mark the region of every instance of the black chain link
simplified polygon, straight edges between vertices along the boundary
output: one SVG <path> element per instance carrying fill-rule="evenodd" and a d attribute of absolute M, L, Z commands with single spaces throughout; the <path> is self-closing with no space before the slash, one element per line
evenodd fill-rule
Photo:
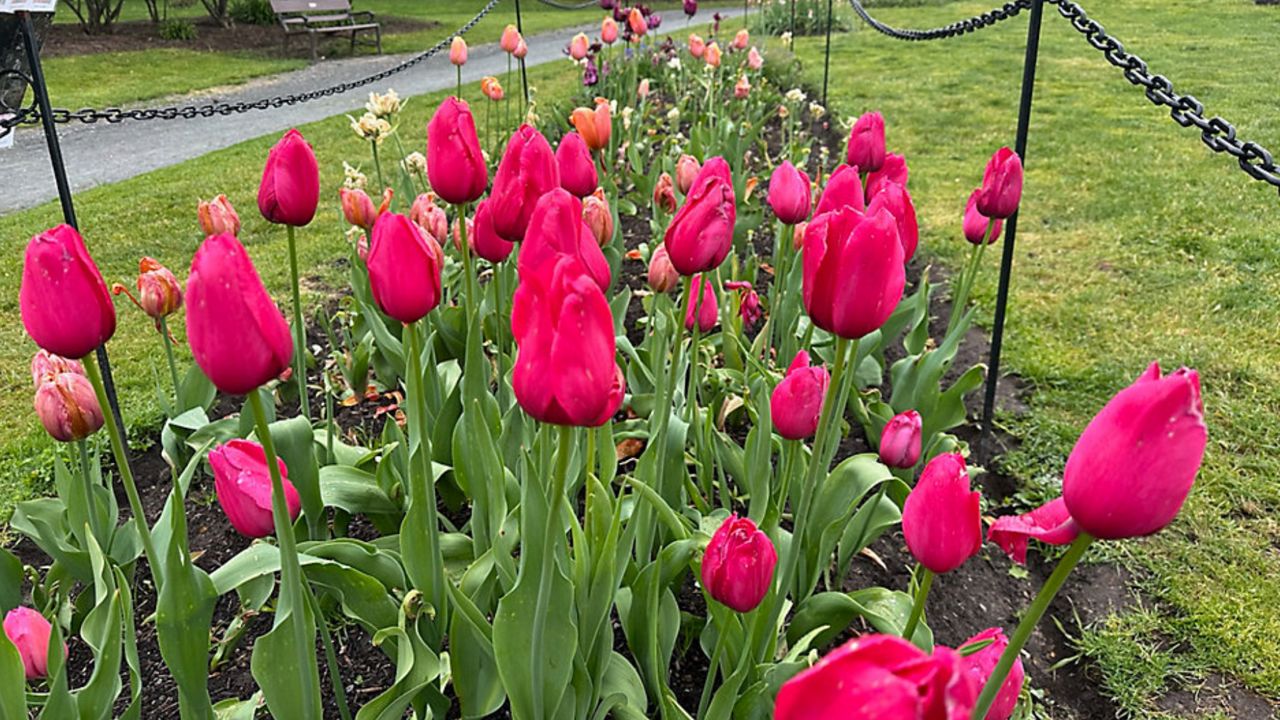
<path fill-rule="evenodd" d="M 417 65 L 448 48 L 454 37 L 463 36 L 478 24 L 501 0 L 490 0 L 478 13 L 454 33 L 427 50 L 383 71 L 352 81 L 316 90 L 247 102 L 230 102 L 195 105 L 131 109 L 111 108 L 99 109 L 87 108 L 75 111 L 57 108 L 52 111 L 53 123 L 68 123 L 74 120 L 89 124 L 100 122 L 117 123 L 127 120 L 158 120 L 189 119 L 219 115 L 225 116 L 252 111 L 284 107 L 345 93 L 351 90 L 378 82 Z M 34 106 L 12 110 L 12 117 L 0 118 L 0 138 L 9 133 L 14 126 L 40 122 L 40 113 Z"/>
<path fill-rule="evenodd" d="M 1102 25 L 1090 18 L 1082 7 L 1072 0 L 1045 0 L 1058 6 L 1061 15 L 1116 67 L 1123 69 L 1125 78 L 1134 85 L 1143 87 L 1148 100 L 1155 105 L 1169 107 L 1172 119 L 1184 128 L 1194 126 L 1200 130 L 1202 140 L 1213 152 L 1226 153 L 1237 159 L 1241 169 L 1253 178 L 1280 188 L 1280 169 L 1276 165 L 1271 152 L 1257 143 L 1238 138 L 1235 126 L 1220 116 L 1206 118 L 1204 105 L 1194 97 L 1177 93 L 1169 79 L 1162 75 L 1151 73 L 1146 62 L 1136 55 L 1127 52 L 1120 41 L 1107 33 Z"/>
<path fill-rule="evenodd" d="M 943 26 L 927 30 L 895 28 L 876 19 L 867 11 L 860 0 L 849 0 L 852 9 L 873 29 L 892 38 L 910 41 L 923 41 L 949 38 L 965 34 L 994 25 L 1001 21 L 1015 16 L 1024 10 L 1029 10 L 1034 0 L 1013 0 L 988 12 Z"/>

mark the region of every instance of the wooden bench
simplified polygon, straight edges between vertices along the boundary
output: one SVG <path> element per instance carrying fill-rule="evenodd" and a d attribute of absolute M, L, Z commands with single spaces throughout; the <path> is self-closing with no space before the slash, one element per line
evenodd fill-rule
<path fill-rule="evenodd" d="M 284 31 L 284 47 L 287 53 L 290 38 L 295 35 L 307 35 L 310 41 L 311 61 L 317 60 L 317 40 L 320 35 L 350 34 L 351 48 L 355 48 L 358 32 L 373 31 L 378 54 L 382 53 L 380 24 L 375 21 L 372 11 L 353 11 L 349 0 L 270 0 L 270 4 Z"/>

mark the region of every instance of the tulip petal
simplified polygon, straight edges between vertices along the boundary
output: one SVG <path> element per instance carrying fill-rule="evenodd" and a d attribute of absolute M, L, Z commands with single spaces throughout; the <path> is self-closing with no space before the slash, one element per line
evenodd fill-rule
<path fill-rule="evenodd" d="M 987 538 L 995 543 L 1012 559 L 1019 564 L 1026 565 L 1029 540 L 1033 538 L 1051 545 L 1066 545 L 1074 541 L 1079 535 L 1079 529 L 1071 517 L 1062 498 L 1058 498 L 1025 514 L 999 517 L 989 528 Z"/>

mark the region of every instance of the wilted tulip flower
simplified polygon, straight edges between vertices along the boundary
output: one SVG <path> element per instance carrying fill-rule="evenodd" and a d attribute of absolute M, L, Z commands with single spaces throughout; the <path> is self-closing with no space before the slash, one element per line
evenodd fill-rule
<path fill-rule="evenodd" d="M 561 257 L 569 257 L 580 263 L 584 272 L 594 280 L 602 291 L 608 290 L 611 280 L 609 265 L 595 237 L 584 221 L 582 203 L 563 189 L 555 189 L 542 197 L 535 207 L 525 239 L 521 246 L 517 261 L 517 268 L 522 283 L 530 276 L 549 273 Z"/>
<path fill-rule="evenodd" d="M 232 526 L 243 535 L 254 539 L 270 536 L 274 531 L 272 508 L 272 483 L 264 449 L 259 443 L 241 439 L 234 439 L 208 452 L 208 459 L 214 475 L 216 497 Z M 301 500 L 296 488 L 288 479 L 288 470 L 283 460 L 276 457 L 290 519 L 295 521 L 301 509 Z"/>
<path fill-rule="evenodd" d="M 751 283 L 746 281 L 732 281 L 724 283 L 726 290 L 739 292 L 740 296 L 739 307 L 739 314 L 745 327 L 752 327 L 763 318 L 763 311 L 760 305 L 759 295 L 754 289 Z"/>
<path fill-rule="evenodd" d="M 427 131 L 428 161 L 428 179 L 433 190 L 445 202 L 456 205 L 472 202 L 482 196 L 488 184 L 488 169 L 478 141 L 474 119 L 467 103 L 454 97 L 447 97 L 438 107 L 428 125 Z"/>
<path fill-rule="evenodd" d="M 1022 192 L 1023 182 L 1023 169 L 1020 157 L 1007 147 L 1002 147 L 993 156 L 987 164 L 976 204 L 978 211 L 989 218 L 998 219 L 1008 218 L 1017 211 Z"/>
<path fill-rule="evenodd" d="M 455 36 L 451 42 L 449 58 L 451 63 L 457 66 L 462 66 L 468 61 L 468 47 L 466 41 L 460 36 Z"/>
<path fill-rule="evenodd" d="M 672 213 L 676 211 L 677 207 L 677 200 L 675 196 L 673 181 L 669 173 L 663 171 L 655 184 L 653 192 L 653 199 L 655 206 L 668 213 Z"/>
<path fill-rule="evenodd" d="M 1064 500 L 1060 497 L 1025 514 L 998 517 L 989 529 L 987 539 L 996 544 L 1013 560 L 1025 566 L 1030 538 L 1053 545 L 1066 545 L 1072 543 L 1079 535 L 1079 528 L 1071 517 Z"/>
<path fill-rule="evenodd" d="M 319 200 L 319 171 L 314 153 L 310 145 L 298 130 L 291 128 L 269 152 L 257 197 L 260 213 L 269 222 L 300 227 L 309 224 L 315 214 Z"/>
<path fill-rule="evenodd" d="M 587 55 L 589 50 L 590 42 L 589 38 L 583 33 L 579 33 L 572 38 L 566 51 L 573 60 L 583 60 Z"/>
<path fill-rule="evenodd" d="M 589 149 L 581 136 L 576 132 L 569 132 L 562 137 L 556 151 L 556 156 L 561 186 L 577 197 L 583 198 L 591 194 L 599 185 L 597 171 Z"/>
<path fill-rule="evenodd" d="M 748 67 L 755 72 L 761 70 L 764 64 L 764 58 L 757 48 L 753 46 L 748 53 Z"/>
<path fill-rule="evenodd" d="M 647 281 L 650 288 L 656 292 L 663 293 L 670 291 L 678 285 L 680 276 L 671 263 L 665 245 L 660 244 L 652 251 L 647 272 Z"/>
<path fill-rule="evenodd" d="M 878 112 L 870 112 L 863 115 L 855 122 L 848 140 L 846 160 L 849 165 L 856 167 L 863 173 L 875 172 L 881 168 L 885 158 L 885 126 L 883 116 Z"/>
<path fill-rule="evenodd" d="M 1176 516 L 1189 493 L 1202 462 L 1207 440 L 1199 377 L 1195 370 L 1183 368 L 1163 376 L 1158 363 L 1152 363 L 1132 385 L 1118 392 L 1085 428 L 1068 458 L 1063 474 L 1063 498 L 1072 518 L 1083 531 L 1101 539 L 1119 539 L 1150 535 L 1166 527 Z"/>
<path fill-rule="evenodd" d="M 697 0 L 683 0 L 683 12 L 689 17 L 693 17 L 698 12 L 698 4 Z"/>
<path fill-rule="evenodd" d="M 593 59 L 588 59 L 583 70 L 582 82 L 584 86 L 589 87 L 595 86 L 599 81 L 599 71 Z"/>
<path fill-rule="evenodd" d="M 41 349 L 33 357 L 30 365 L 33 384 L 37 388 L 47 379 L 62 373 L 70 373 L 85 375 L 83 364 L 78 360 L 66 358 Z"/>
<path fill-rule="evenodd" d="M 733 514 L 724 521 L 713 535 L 706 549 L 701 566 L 701 581 L 704 589 L 712 599 L 740 613 L 750 612 L 758 606 L 771 589 L 777 560 L 777 553 L 771 540 L 750 519 Z"/>
<path fill-rule="evenodd" d="M 514 53 L 520 42 L 522 37 L 515 25 L 511 24 L 507 24 L 504 29 L 500 41 L 500 46 L 503 51 L 509 54 Z"/>
<path fill-rule="evenodd" d="M 3 620 L 3 628 L 7 637 L 17 650 L 22 662 L 26 679 L 33 680 L 44 678 L 48 676 L 48 650 L 52 633 L 52 624 L 38 612 L 31 608 L 19 606 L 9 611 Z M 67 649 L 64 643 L 63 654 L 67 655 Z"/>
<path fill-rule="evenodd" d="M 601 27 L 601 40 L 606 44 L 612 44 L 617 41 L 619 30 L 617 22 L 610 17 L 605 17 L 602 22 Z"/>
<path fill-rule="evenodd" d="M 702 58 L 706 64 L 714 68 L 718 68 L 721 64 L 722 52 L 716 41 L 711 41 L 706 47 L 703 53 Z"/>
<path fill-rule="evenodd" d="M 701 164 L 693 155 L 682 154 L 677 161 L 675 178 L 677 187 L 679 188 L 681 195 L 687 195 L 692 187 L 701 170 Z"/>
<path fill-rule="evenodd" d="M 886 211 L 863 217 L 853 208 L 847 206 L 814 220 L 806 229 L 803 253 L 803 302 L 809 317 L 818 327 L 848 339 L 860 338 L 881 327 L 893 312 L 902 296 L 905 280 L 902 247 L 898 238 L 893 216 Z"/>
<path fill-rule="evenodd" d="M 139 263 L 139 275 L 136 282 L 138 293 L 138 305 L 147 315 L 157 321 L 177 311 L 183 304 L 183 293 L 181 285 L 174 273 L 151 257 L 143 257 Z"/>
<path fill-rule="evenodd" d="M 888 184 L 897 184 L 906 187 L 908 182 L 909 172 L 905 159 L 902 155 L 890 153 L 885 156 L 884 161 L 880 169 L 868 174 L 865 187 L 865 197 L 872 198 L 882 190 Z"/>
<path fill-rule="evenodd" d="M 597 242 L 602 248 L 610 244 L 614 235 L 614 222 L 612 213 L 602 188 L 598 188 L 595 192 L 583 200 L 583 221 Z"/>
<path fill-rule="evenodd" d="M 647 20 L 639 8 L 632 7 L 630 10 L 627 17 L 628 26 L 632 33 L 637 39 L 647 34 L 649 28 Z"/>
<path fill-rule="evenodd" d="M 439 304 L 442 296 L 442 282 L 443 254 L 436 242 L 406 216 L 395 213 L 388 213 L 380 217 L 373 230 L 369 256 L 367 261 L 370 286 L 374 299 L 383 312 L 404 324 L 410 324 L 424 317 Z"/>
<path fill-rule="evenodd" d="M 220 194 L 211 201 L 200 201 L 198 205 L 198 220 L 203 231 L 206 236 L 225 233 L 237 235 L 241 227 L 241 223 L 237 213 L 225 194 Z"/>
<path fill-rule="evenodd" d="M 1008 639 L 1001 628 L 993 627 L 978 633 L 961 644 L 960 649 L 983 642 L 992 641 L 989 645 L 963 658 L 962 663 L 965 672 L 970 675 L 979 687 L 984 686 L 998 664 L 1001 656 L 1009 644 Z M 1016 708 L 1025 676 L 1022 660 L 1018 657 L 1001 687 L 994 701 L 984 720 L 1008 720 Z"/>
<path fill-rule="evenodd" d="M 434 203 L 434 196 L 430 193 L 418 195 L 410 209 L 410 219 L 426 231 L 439 243 L 445 242 L 448 234 L 448 220 L 446 212 Z"/>
<path fill-rule="evenodd" d="M 910 469 L 916 465 L 922 452 L 922 417 L 914 410 L 908 410 L 893 417 L 883 428 L 879 445 L 879 456 L 882 463 L 891 468 Z"/>
<path fill-rule="evenodd" d="M 692 331 L 695 326 L 703 333 L 708 332 L 715 327 L 718 321 L 718 303 L 714 285 L 710 280 L 704 281 L 700 273 L 692 278 L 692 290 L 685 313 L 685 328 Z"/>
<path fill-rule="evenodd" d="M 645 19 L 649 30 L 655 30 L 659 28 L 661 24 L 662 18 L 660 14 L 656 12 L 653 12 Z"/>
<path fill-rule="evenodd" d="M 783 224 L 794 225 L 808 218 L 812 204 L 810 180 L 805 172 L 798 169 L 788 160 L 776 167 L 770 177 L 767 200 L 774 213 Z"/>
<path fill-rule="evenodd" d="M 794 249 L 799 250 L 803 248 L 805 234 L 809 224 L 808 222 L 800 222 L 794 226 L 792 240 Z"/>
<path fill-rule="evenodd" d="M 611 112 L 609 102 L 603 98 L 597 98 L 594 109 L 579 107 L 572 111 L 570 118 L 571 123 L 591 150 L 598 151 L 608 146 L 612 127 Z"/>
<path fill-rule="evenodd" d="M 686 276 L 715 269 L 726 257 L 732 245 L 734 227 L 736 222 L 736 203 L 732 184 L 728 177 L 728 170 L 722 159 L 718 162 L 707 162 L 712 171 L 704 169 L 699 173 L 684 202 L 673 217 L 665 232 L 664 241 L 673 264 L 680 273 Z"/>
<path fill-rule="evenodd" d="M 187 285 L 187 335 L 195 362 L 219 390 L 232 395 L 242 395 L 257 389 L 289 368 L 293 353 L 293 343 L 288 324 L 266 291 L 244 248 L 234 236 L 224 234 L 207 237 L 193 257 Z"/>
<path fill-rule="evenodd" d="M 612 314 L 601 288 L 586 271 L 581 261 L 572 256 L 557 256 L 535 272 L 521 271 L 521 282 L 514 295 L 510 326 L 518 348 L 513 375 L 513 389 L 520 405 L 533 419 L 552 424 L 591 427 L 602 425 L 617 412 L 625 392 L 623 375 L 615 360 L 616 347 Z M 527 246 L 521 249 L 522 261 Z"/>
<path fill-rule="evenodd" d="M 815 434 L 830 379 L 829 372 L 820 365 L 811 367 L 809 354 L 802 349 L 796 355 L 781 382 L 775 387 L 771 396 L 771 416 L 774 429 L 784 438 L 791 440 L 802 440 Z"/>
<path fill-rule="evenodd" d="M 732 47 L 736 50 L 746 50 L 750 43 L 750 35 L 747 29 L 743 28 L 743 29 L 738 30 L 732 42 Z"/>
<path fill-rule="evenodd" d="M 75 372 L 62 372 L 55 375 L 45 375 L 38 384 L 34 399 L 34 407 L 37 415 L 46 431 L 57 441 L 68 442 L 83 440 L 101 428 L 105 419 L 93 386 L 85 375 Z"/>
<path fill-rule="evenodd" d="M 20 315 L 27 333 L 38 346 L 52 353 L 74 359 L 87 355 L 114 335 L 116 316 L 109 291 L 80 234 L 71 226 L 62 224 L 32 237 L 25 250 L 22 279 L 19 294 Z"/>
<path fill-rule="evenodd" d="M 919 234 L 916 212 L 910 195 L 904 186 L 889 183 L 876 195 L 872 197 L 867 209 L 867 215 L 873 215 L 881 209 L 888 211 L 895 218 L 899 239 L 903 248 L 904 262 L 912 258 L 918 246 Z"/>
<path fill-rule="evenodd" d="M 695 33 L 689 36 L 688 41 L 688 48 L 690 53 L 693 57 L 701 59 L 706 49 L 706 41 L 699 35 Z"/>
<path fill-rule="evenodd" d="M 746 75 L 742 75 L 735 84 L 734 89 L 735 98 L 740 99 L 745 99 L 749 96 L 751 88 L 750 83 Z"/>
<path fill-rule="evenodd" d="M 981 189 L 975 189 L 970 195 L 965 208 L 963 219 L 963 232 L 967 241 L 975 245 L 980 245 L 985 241 L 989 244 L 995 243 L 999 238 L 1002 228 L 1003 221 L 999 219 L 990 219 L 977 210 L 977 202 Z M 990 238 L 986 236 L 990 229 Z"/>
<path fill-rule="evenodd" d="M 385 188 L 380 206 L 375 206 L 372 200 L 363 189 L 339 188 L 341 205 L 344 216 L 349 224 L 370 231 L 378 217 L 388 210 L 393 193 L 392 188 Z"/>
<path fill-rule="evenodd" d="M 819 199 L 818 205 L 814 212 L 815 216 L 834 211 L 847 206 L 861 212 L 865 209 L 865 203 L 861 179 L 858 174 L 858 169 L 850 165 L 840 164 L 828 178 L 824 189 Z"/>
<path fill-rule="evenodd" d="M 491 207 L 494 228 L 506 241 L 517 242 L 523 240 L 535 203 L 545 194 L 560 185 L 560 177 L 555 154 L 543 135 L 529 124 L 522 124 L 511 137 L 495 174 L 490 199 L 495 202 Z"/>
<path fill-rule="evenodd" d="M 965 669 L 964 659 L 955 651 L 938 645 L 931 655 L 898 636 L 866 635 L 847 642 L 783 684 L 777 697 L 773 720 L 966 720 L 975 707 L 981 687 Z"/>
<path fill-rule="evenodd" d="M 979 492 L 972 490 L 963 457 L 956 452 L 936 456 L 926 465 L 915 487 L 908 496 L 903 507 L 902 528 L 906 543 L 913 556 L 927 569 L 938 574 L 951 572 L 979 551 L 982 541 L 982 527 Z"/>
<path fill-rule="evenodd" d="M 468 237 L 472 249 L 481 257 L 492 263 L 499 263 L 508 258 L 514 249 L 515 245 L 501 237 L 494 228 L 492 208 L 492 198 L 481 200 L 477 207 Z"/>
<path fill-rule="evenodd" d="M 487 76 L 481 80 L 481 90 L 483 95 L 494 102 L 498 102 L 504 99 L 505 92 L 500 82 L 496 77 L 491 76 Z"/>

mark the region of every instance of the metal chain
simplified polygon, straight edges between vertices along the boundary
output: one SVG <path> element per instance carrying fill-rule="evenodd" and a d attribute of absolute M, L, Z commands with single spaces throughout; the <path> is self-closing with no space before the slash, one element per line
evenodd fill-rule
<path fill-rule="evenodd" d="M 56 108 L 52 111 L 54 123 L 68 123 L 74 120 L 89 124 L 98 122 L 117 123 L 127 120 L 167 120 L 228 115 L 293 105 L 344 93 L 357 88 L 378 82 L 417 65 L 448 48 L 454 37 L 464 35 L 478 24 L 501 0 L 489 0 L 479 13 L 455 32 L 429 49 L 387 69 L 360 79 L 316 90 L 247 102 L 231 102 L 126 110 L 119 108 L 69 110 Z M 40 121 L 40 112 L 34 106 L 12 110 L 12 116 L 0 119 L 0 137 L 8 133 L 12 127 L 23 124 L 33 124 Z"/>
<path fill-rule="evenodd" d="M 597 0 L 584 0 L 578 3 L 563 3 L 556 0 L 539 0 L 541 3 L 560 10 L 578 10 L 586 8 L 596 4 Z"/>
<path fill-rule="evenodd" d="M 1204 105 L 1191 95 L 1181 95 L 1174 90 L 1172 82 L 1164 76 L 1151 73 L 1143 59 L 1125 50 L 1121 42 L 1107 33 L 1102 25 L 1090 18 L 1081 6 L 1072 0 L 1045 0 L 1058 6 L 1061 15 L 1116 67 L 1123 69 L 1125 78 L 1133 84 L 1144 88 L 1147 99 L 1156 106 L 1169 106 L 1172 119 L 1183 127 L 1194 126 L 1200 130 L 1202 140 L 1213 152 L 1226 153 L 1237 159 L 1241 169 L 1253 178 L 1280 188 L 1280 174 L 1271 152 L 1257 143 L 1238 138 L 1235 126 L 1221 117 L 1216 115 L 1206 119 Z"/>
<path fill-rule="evenodd" d="M 1024 10 L 1029 10 L 1034 0 L 1013 0 L 988 12 L 943 26 L 925 30 L 895 28 L 876 19 L 867 11 L 860 0 L 849 0 L 852 9 L 873 29 L 887 36 L 897 39 L 911 41 L 922 41 L 955 37 L 994 25 L 1001 21 L 1015 16 Z"/>

